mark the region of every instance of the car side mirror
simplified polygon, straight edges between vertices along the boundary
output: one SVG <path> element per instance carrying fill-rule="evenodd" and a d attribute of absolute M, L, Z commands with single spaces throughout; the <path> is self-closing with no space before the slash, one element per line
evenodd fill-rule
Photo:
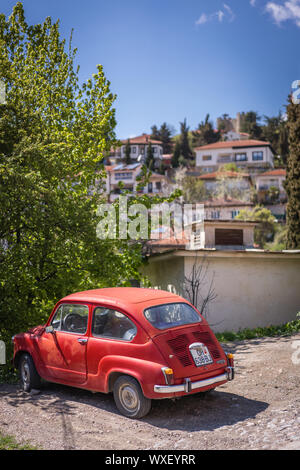
<path fill-rule="evenodd" d="M 46 333 L 54 333 L 55 330 L 54 329 L 52 325 L 50 325 L 46 327 L 45 330 Z"/>

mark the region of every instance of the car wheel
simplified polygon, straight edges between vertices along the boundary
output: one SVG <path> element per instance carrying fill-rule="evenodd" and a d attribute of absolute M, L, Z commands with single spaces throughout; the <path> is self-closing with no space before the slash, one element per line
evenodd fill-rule
<path fill-rule="evenodd" d="M 118 409 L 121 413 L 127 417 L 132 418 L 140 418 L 148 414 L 151 408 L 151 400 L 145 397 L 137 380 L 129 376 L 120 376 L 116 381 L 113 388 L 113 393 L 115 402 Z"/>
<path fill-rule="evenodd" d="M 41 380 L 39 375 L 36 370 L 33 360 L 29 354 L 23 354 L 20 360 L 19 365 L 19 370 L 21 382 L 24 391 L 28 392 L 32 389 L 39 389 L 41 386 Z"/>

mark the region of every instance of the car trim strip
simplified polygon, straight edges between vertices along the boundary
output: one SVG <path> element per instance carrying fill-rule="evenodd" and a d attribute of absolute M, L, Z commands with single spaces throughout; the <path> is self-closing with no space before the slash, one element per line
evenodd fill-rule
<path fill-rule="evenodd" d="M 210 378 L 195 382 L 189 382 L 189 386 L 187 388 L 187 380 L 185 383 L 176 385 L 154 385 L 154 392 L 163 394 L 166 393 L 187 392 L 187 389 L 194 390 L 199 388 L 203 388 L 207 386 L 212 385 L 216 383 L 229 380 L 228 373 L 224 373 L 215 377 Z"/>

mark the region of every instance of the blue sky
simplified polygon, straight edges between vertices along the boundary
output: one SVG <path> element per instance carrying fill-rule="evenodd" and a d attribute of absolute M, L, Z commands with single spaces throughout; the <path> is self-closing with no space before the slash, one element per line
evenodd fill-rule
<path fill-rule="evenodd" d="M 83 82 L 95 72 L 97 64 L 103 64 L 105 73 L 117 98 L 115 105 L 118 124 L 116 130 L 118 138 L 125 138 L 150 131 L 151 125 L 166 122 L 178 130 L 180 121 L 186 120 L 191 129 L 195 128 L 208 112 L 213 120 L 225 112 L 234 118 L 237 112 L 253 110 L 262 115 L 276 115 L 280 109 L 284 112 L 292 81 L 300 78 L 300 51 L 297 47 L 300 37 L 300 0 L 181 0 L 23 0 L 27 21 L 32 24 L 42 22 L 46 16 L 61 20 L 61 34 L 67 38 L 74 27 L 73 45 L 78 48 L 77 60 L 80 65 L 80 78 Z M 0 0 L 0 12 L 9 15 L 16 0 Z"/>

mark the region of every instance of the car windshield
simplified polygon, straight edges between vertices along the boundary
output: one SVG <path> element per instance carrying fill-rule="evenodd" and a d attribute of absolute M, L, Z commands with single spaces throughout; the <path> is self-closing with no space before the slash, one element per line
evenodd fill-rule
<path fill-rule="evenodd" d="M 201 318 L 194 308 L 187 304 L 183 303 L 170 303 L 151 307 L 145 310 L 144 313 L 145 318 L 157 329 L 165 329 L 188 324 L 197 323 L 201 322 Z"/>

